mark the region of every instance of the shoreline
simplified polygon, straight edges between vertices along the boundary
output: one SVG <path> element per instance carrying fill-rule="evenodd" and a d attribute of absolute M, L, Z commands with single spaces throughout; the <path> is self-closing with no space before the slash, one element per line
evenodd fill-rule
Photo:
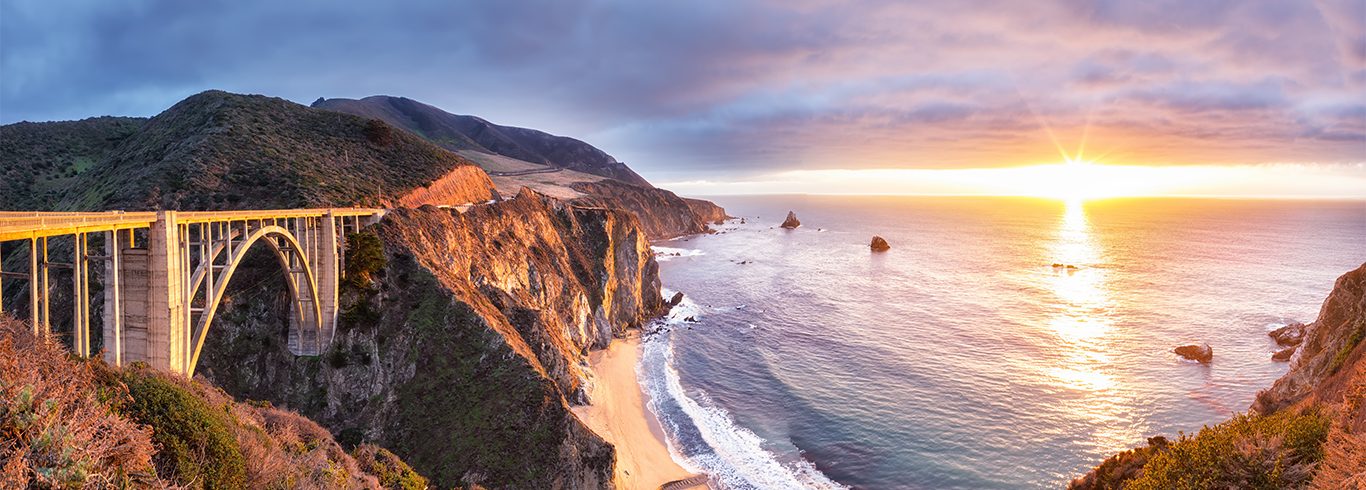
<path fill-rule="evenodd" d="M 617 462 L 614 479 L 622 490 L 654 490 L 665 483 L 690 477 L 695 475 L 673 461 L 666 445 L 663 432 L 654 416 L 646 407 L 648 396 L 641 388 L 637 380 L 635 367 L 639 360 L 640 332 L 631 329 L 625 339 L 614 339 L 608 348 L 590 353 L 589 359 L 596 383 L 590 394 L 592 404 L 573 408 L 574 414 L 594 432 L 616 447 Z"/>

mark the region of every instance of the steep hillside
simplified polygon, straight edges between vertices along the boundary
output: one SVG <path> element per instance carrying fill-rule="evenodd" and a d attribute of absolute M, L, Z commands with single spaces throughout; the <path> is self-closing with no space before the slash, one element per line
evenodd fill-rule
<path fill-rule="evenodd" d="M 190 97 L 151 119 L 117 145 L 104 160 L 78 177 L 54 208 L 61 210 L 122 209 L 126 210 L 179 209 L 205 210 L 366 205 L 386 207 L 410 190 L 430 184 L 459 167 L 474 165 L 469 161 L 382 122 L 351 115 L 314 109 L 277 98 L 210 91 Z M 494 197 L 491 182 L 477 182 L 460 199 L 464 202 L 481 202 Z"/>
<path fill-rule="evenodd" d="M 312 107 L 379 119 L 418 135 L 451 151 L 475 150 L 548 166 L 573 170 L 589 174 L 612 178 L 633 184 L 650 187 L 649 183 L 625 165 L 604 152 L 580 140 L 554 135 L 531 129 L 496 125 L 478 117 L 451 114 L 442 110 L 407 98 L 386 96 L 371 96 L 359 100 L 349 99 L 320 99 L 312 103 Z"/>
<path fill-rule="evenodd" d="M 388 447 L 441 488 L 473 482 L 489 488 L 612 488 L 615 450 L 574 417 L 568 406 L 586 402 L 586 386 L 594 380 L 585 363 L 588 350 L 604 347 L 627 327 L 642 323 L 662 305 L 655 261 L 633 215 L 619 210 L 578 208 L 525 190 L 514 199 L 463 212 L 430 207 L 395 210 L 369 232 L 377 234 L 386 265 L 367 274 L 374 280 L 348 289 L 344 299 L 347 311 L 331 352 L 316 359 L 291 356 L 281 339 L 288 317 L 288 299 L 268 260 L 258 263 L 263 269 L 237 280 L 208 338 L 199 371 L 235 396 L 268 400 L 291 407 L 344 435 Z"/>
<path fill-rule="evenodd" d="M 146 122 L 147 118 L 110 117 L 106 116 L 75 121 L 40 123 L 21 122 L 0 127 L 0 210 L 11 211 L 47 209 L 53 208 L 67 186 L 81 174 L 109 156 L 121 142 L 137 132 Z"/>

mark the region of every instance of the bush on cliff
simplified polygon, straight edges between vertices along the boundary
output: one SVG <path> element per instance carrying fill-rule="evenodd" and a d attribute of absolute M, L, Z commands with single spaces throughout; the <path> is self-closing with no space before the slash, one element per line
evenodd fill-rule
<path fill-rule="evenodd" d="M 1081 478 L 1073 480 L 1069 486 L 1069 490 L 1123 490 L 1129 481 L 1139 476 L 1150 459 L 1157 454 L 1168 450 L 1168 440 L 1162 436 L 1156 436 L 1148 439 L 1148 446 L 1136 448 L 1121 452 L 1107 459 L 1103 463 Z"/>
<path fill-rule="evenodd" d="M 225 411 L 215 410 L 184 381 L 176 380 L 136 363 L 133 368 L 123 371 L 120 381 L 127 386 L 131 398 L 121 409 L 124 414 L 135 421 L 152 427 L 155 441 L 161 450 L 153 459 L 160 474 L 172 477 L 184 484 L 201 484 L 204 489 L 220 489 L 241 488 L 245 482 L 246 465 L 241 450 L 229 427 L 233 422 Z"/>
<path fill-rule="evenodd" d="M 1141 475 L 1122 488 L 1129 490 L 1194 490 L 1216 488 L 1265 489 L 1299 488 L 1309 483 L 1315 466 L 1323 456 L 1323 448 L 1333 413 L 1321 405 L 1303 406 L 1297 410 L 1284 410 L 1269 416 L 1239 414 L 1232 419 L 1212 427 L 1207 426 L 1194 436 L 1182 434 L 1179 441 L 1169 445 L 1169 450 L 1153 455 L 1144 467 Z"/>
<path fill-rule="evenodd" d="M 422 490 L 427 488 L 427 480 L 416 473 L 410 466 L 386 449 L 370 444 L 361 444 L 352 452 L 352 456 L 357 460 L 362 470 L 376 477 L 385 488 L 400 490 Z"/>
<path fill-rule="evenodd" d="M 385 267 L 386 263 L 382 242 L 376 235 L 365 233 L 347 233 L 346 238 L 345 267 L 345 278 L 342 284 L 342 288 L 360 291 L 365 291 L 370 289 L 371 276 Z"/>

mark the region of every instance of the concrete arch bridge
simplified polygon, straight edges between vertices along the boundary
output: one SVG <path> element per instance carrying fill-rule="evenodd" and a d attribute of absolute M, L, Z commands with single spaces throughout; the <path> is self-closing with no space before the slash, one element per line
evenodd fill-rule
<path fill-rule="evenodd" d="M 105 360 L 117 366 L 139 361 L 188 376 L 193 374 L 216 309 L 236 268 L 254 243 L 266 243 L 282 267 L 292 301 L 288 346 L 295 355 L 320 355 L 330 346 L 338 316 L 338 291 L 343 271 L 344 233 L 375 222 L 385 214 L 383 209 L 334 208 L 256 211 L 208 212 L 150 212 L 56 213 L 0 212 L 0 242 L 20 242 L 10 253 L 28 253 L 26 271 L 0 271 L 0 287 L 7 281 L 28 281 L 30 321 L 36 335 L 50 335 L 51 325 L 49 269 L 72 269 L 73 348 L 78 355 L 90 357 L 91 267 L 103 267 L 103 331 Z M 49 239 L 69 236 L 72 244 L 71 256 L 56 260 L 49 256 Z M 92 234 L 103 234 L 103 251 L 90 251 L 89 239 Z"/>

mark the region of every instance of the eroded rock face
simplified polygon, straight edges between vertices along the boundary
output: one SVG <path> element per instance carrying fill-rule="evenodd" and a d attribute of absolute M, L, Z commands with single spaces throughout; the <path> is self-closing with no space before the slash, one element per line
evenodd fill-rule
<path fill-rule="evenodd" d="M 1201 344 L 1199 345 L 1186 345 L 1180 346 L 1174 349 L 1175 353 L 1187 359 L 1198 361 L 1202 363 L 1207 363 L 1211 361 L 1213 356 L 1212 349 L 1208 344 Z"/>
<path fill-rule="evenodd" d="M 636 215 L 647 237 L 651 239 L 662 239 L 707 232 L 707 223 L 714 220 L 714 213 L 709 213 L 707 217 L 700 216 L 688 201 L 667 190 L 650 187 L 644 187 L 611 180 L 596 182 L 580 182 L 572 184 L 570 188 L 589 195 L 572 200 L 572 203 L 580 206 L 625 209 Z M 724 216 L 723 208 L 719 213 Z"/>
<path fill-rule="evenodd" d="M 488 488 L 611 489 L 616 450 L 580 423 L 568 406 L 585 401 L 585 386 L 593 381 L 585 360 L 588 350 L 607 346 L 614 335 L 649 318 L 662 307 L 657 266 L 634 216 L 626 211 L 574 207 L 524 189 L 515 199 L 473 208 L 466 213 L 429 206 L 418 209 L 396 209 L 371 230 L 382 238 L 387 265 L 373 275 L 372 292 L 350 289 L 342 295 L 346 313 L 328 354 L 314 358 L 292 356 L 279 339 L 282 325 L 288 325 L 289 300 L 281 285 L 265 280 L 262 286 L 239 290 L 225 306 L 204 350 L 199 372 L 235 396 L 287 405 L 333 430 L 360 429 L 366 442 L 380 443 L 402 457 L 440 489 L 472 482 Z"/>
<path fill-rule="evenodd" d="M 1366 329 L 1366 263 L 1358 268 L 1339 277 L 1314 322 L 1303 327 L 1302 340 L 1298 348 L 1290 358 L 1289 372 L 1281 378 L 1269 389 L 1259 393 L 1253 409 L 1262 413 L 1268 413 L 1310 392 L 1349 361 L 1353 352 L 1359 348 Z"/>
<path fill-rule="evenodd" d="M 723 208 L 710 201 L 698 199 L 686 198 L 681 198 L 703 222 L 711 222 L 718 225 L 728 219 L 733 219 L 734 217 L 727 215 Z"/>
<path fill-rule="evenodd" d="M 784 221 L 781 225 L 782 228 L 793 229 L 801 226 L 801 222 L 797 218 L 794 212 L 790 211 Z"/>

